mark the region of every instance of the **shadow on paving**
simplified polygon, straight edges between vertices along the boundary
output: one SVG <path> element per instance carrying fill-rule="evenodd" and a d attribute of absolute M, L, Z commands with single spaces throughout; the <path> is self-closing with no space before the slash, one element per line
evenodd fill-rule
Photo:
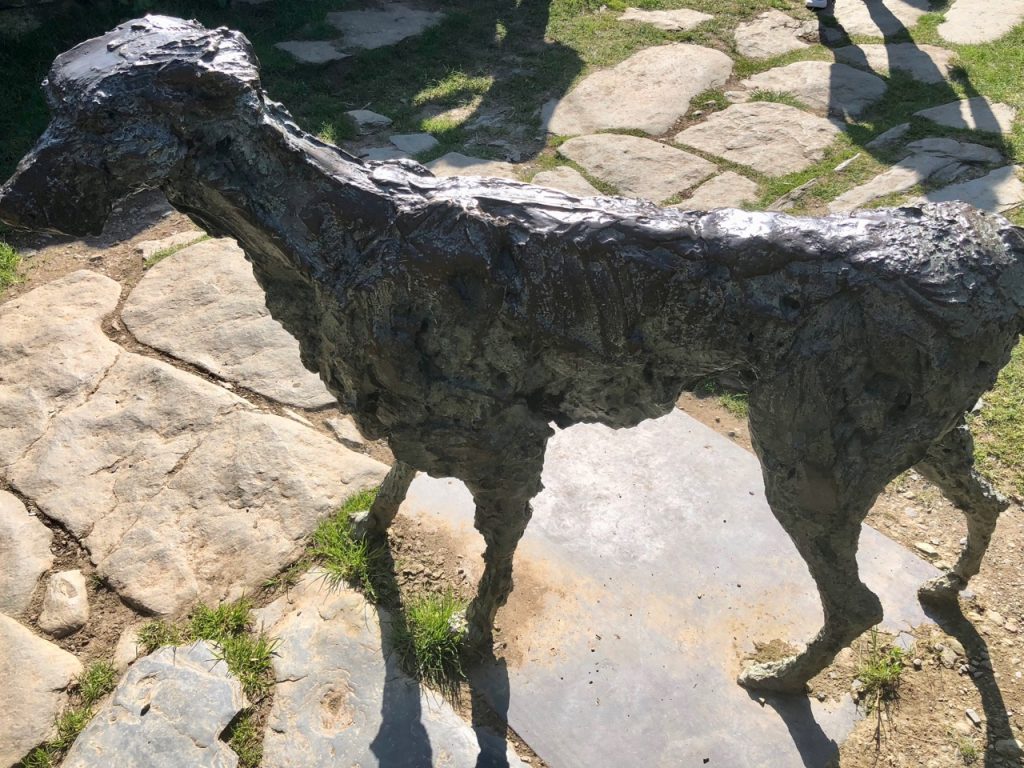
<path fill-rule="evenodd" d="M 911 127 L 906 136 L 887 147 L 872 147 L 870 142 L 882 133 L 877 128 L 850 123 L 843 126 L 844 130 L 860 150 L 872 155 L 889 167 L 908 155 L 906 150 L 894 155 L 895 150 L 917 139 L 928 137 L 950 137 L 960 141 L 979 143 L 997 150 L 1003 155 L 1003 164 L 1012 164 L 1012 152 L 1003 134 L 952 128 L 912 116 L 916 111 L 982 96 L 963 67 L 955 65 L 948 74 L 939 69 L 913 39 L 910 32 L 882 0 L 830 0 L 828 9 L 819 12 L 819 38 L 826 47 L 834 49 L 850 46 L 852 55 L 841 62 L 873 74 L 886 82 L 887 90 L 883 98 L 865 112 L 864 117 L 870 119 L 899 104 L 899 120 L 880 119 L 880 128 L 889 129 L 902 122 L 909 122 Z M 875 71 L 861 45 L 852 42 L 841 21 L 843 6 L 854 3 L 865 6 L 873 23 L 881 31 L 885 46 L 895 45 L 910 46 L 911 54 L 920 62 L 918 79 L 891 66 L 888 73 Z M 984 100 L 969 102 L 970 113 L 975 125 L 994 124 L 996 116 Z M 833 66 L 830 94 L 842 93 L 843 83 L 839 69 Z M 845 120 L 845 114 L 841 104 L 829 103 L 830 114 Z M 930 12 L 942 12 L 950 3 L 946 0 L 935 0 L 930 7 Z M 944 181 L 944 185 L 974 179 L 958 176 Z M 954 88 L 950 81 L 955 81 L 963 90 L 965 97 Z M 937 82 L 923 82 L 931 78 Z"/>
<path fill-rule="evenodd" d="M 403 671 L 393 639 L 406 630 L 406 617 L 397 578 L 395 561 L 389 546 L 385 543 L 377 551 L 370 578 L 384 611 L 377 610 L 382 641 L 381 651 L 387 672 L 381 702 L 381 725 L 370 746 L 380 768 L 412 768 L 435 765 L 440 756 L 435 754 L 423 721 L 421 696 L 409 694 L 409 679 Z M 504 662 L 498 661 L 490 651 L 487 657 L 474 659 L 471 664 L 486 666 L 490 673 L 486 695 L 470 674 L 467 681 L 472 709 L 472 724 L 478 740 L 479 749 L 474 768 L 509 768 L 507 730 L 509 681 Z M 461 695 L 459 679 L 442 680 L 440 693 L 457 711 Z M 424 688 L 419 682 L 416 694 Z"/>

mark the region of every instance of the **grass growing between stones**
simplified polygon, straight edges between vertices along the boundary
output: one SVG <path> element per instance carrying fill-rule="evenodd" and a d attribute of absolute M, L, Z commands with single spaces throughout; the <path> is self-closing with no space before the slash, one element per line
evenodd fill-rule
<path fill-rule="evenodd" d="M 462 663 L 463 642 L 466 632 L 465 612 L 467 603 L 449 591 L 439 594 L 426 593 L 411 597 L 404 607 L 403 616 L 392 624 L 391 642 L 401 665 L 406 672 L 448 695 L 456 691 L 460 682 L 465 679 Z"/>
<path fill-rule="evenodd" d="M 164 248 L 157 251 L 144 261 L 144 269 L 148 270 L 163 260 L 195 244 L 211 239 L 209 235 L 204 234 L 197 237 L 193 240 Z"/>
<path fill-rule="evenodd" d="M 51 768 L 59 763 L 82 731 L 93 717 L 95 704 L 115 687 L 117 676 L 115 669 L 108 662 L 96 662 L 89 665 L 71 686 L 69 704 L 58 717 L 55 723 L 56 735 L 54 739 L 36 748 L 25 757 L 15 768 Z"/>
<path fill-rule="evenodd" d="M 379 560 L 379 550 L 367 542 L 356 538 L 352 532 L 351 515 L 370 509 L 377 494 L 377 488 L 355 494 L 343 504 L 335 515 L 321 522 L 311 537 L 310 556 L 326 571 L 328 583 L 335 588 L 346 582 L 360 587 L 371 602 L 378 602 L 379 595 L 374 576 L 374 570 Z"/>
<path fill-rule="evenodd" d="M 861 698 L 866 704 L 868 711 L 874 711 L 898 698 L 903 670 L 904 653 L 902 649 L 882 640 L 878 630 L 872 629 L 868 640 L 868 644 L 854 677 L 863 684 L 860 694 Z"/>
<path fill-rule="evenodd" d="M 21 263 L 21 258 L 15 249 L 5 242 L 0 241 L 0 296 L 6 288 L 20 281 L 18 270 Z"/>

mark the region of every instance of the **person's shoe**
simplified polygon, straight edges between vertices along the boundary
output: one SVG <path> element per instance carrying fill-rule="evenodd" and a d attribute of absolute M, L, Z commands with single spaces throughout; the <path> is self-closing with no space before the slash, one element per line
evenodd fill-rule
<path fill-rule="evenodd" d="M 828 4 L 828 0 L 806 0 L 805 4 L 808 9 L 817 10 L 826 8 Z"/>

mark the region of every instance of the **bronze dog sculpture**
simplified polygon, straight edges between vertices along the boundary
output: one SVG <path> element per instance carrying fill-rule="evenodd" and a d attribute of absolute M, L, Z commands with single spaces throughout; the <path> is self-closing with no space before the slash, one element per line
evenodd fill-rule
<path fill-rule="evenodd" d="M 680 393 L 708 376 L 728 373 L 749 382 L 750 427 L 772 510 L 806 561 L 823 601 L 825 625 L 800 655 L 747 669 L 740 682 L 751 687 L 797 692 L 845 646 L 881 618 L 881 603 L 860 580 L 855 559 L 861 523 L 880 491 L 896 475 L 914 465 L 967 514 L 970 536 L 954 569 L 924 589 L 932 597 L 950 599 L 977 571 L 1005 501 L 972 470 L 972 442 L 963 418 L 1008 360 L 1024 318 L 1024 233 L 1000 218 L 955 203 L 812 219 L 728 210 L 709 213 L 664 210 L 640 200 L 579 198 L 498 178 L 436 178 L 416 163 L 365 163 L 301 131 L 261 90 L 257 62 L 244 36 L 164 16 L 131 21 L 58 57 L 45 86 L 54 121 L 0 192 L 0 218 L 13 225 L 78 234 L 100 232 L 114 201 L 140 188 L 155 187 L 211 234 L 235 237 L 247 253 L 273 316 L 300 341 L 303 364 L 318 374 L 370 438 L 387 438 L 397 460 L 361 530 L 368 536 L 386 531 L 416 469 L 465 481 L 476 502 L 476 526 L 486 540 L 485 571 L 468 614 L 472 642 L 488 643 L 495 614 L 512 589 L 512 559 L 537 494 L 550 423 L 600 422 L 619 429 L 669 412 Z"/>

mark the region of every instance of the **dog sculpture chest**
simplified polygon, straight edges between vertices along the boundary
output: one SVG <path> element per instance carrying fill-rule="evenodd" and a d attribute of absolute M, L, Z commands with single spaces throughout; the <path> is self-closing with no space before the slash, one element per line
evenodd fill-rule
<path fill-rule="evenodd" d="M 472 640 L 487 643 L 495 613 L 511 589 L 512 557 L 537 492 L 550 423 L 598 422 L 621 428 L 668 412 L 681 392 L 710 375 L 729 373 L 749 382 L 751 428 L 772 509 L 809 565 L 825 606 L 825 627 L 799 656 L 749 669 L 741 680 L 748 685 L 795 691 L 881 615 L 878 600 L 858 579 L 855 555 L 860 522 L 887 481 L 915 464 L 969 515 L 970 538 L 958 566 L 928 589 L 931 596 L 952 596 L 975 573 L 1003 502 L 973 471 L 963 415 L 994 382 L 1018 338 L 1024 302 L 1024 234 L 1004 220 L 955 203 L 816 219 L 737 211 L 685 212 L 620 198 L 579 198 L 498 178 L 436 178 L 414 162 L 364 163 L 300 130 L 261 90 L 256 60 L 241 34 L 165 17 L 146 17 L 79 46 L 57 59 L 46 85 L 54 122 L 0 192 L 0 218 L 14 225 L 80 234 L 100 231 L 114 201 L 142 187 L 156 187 L 210 233 L 237 238 L 251 261 L 273 316 L 299 340 L 304 364 L 319 375 L 368 436 L 388 439 L 398 461 L 364 527 L 368 536 L 386 529 L 415 469 L 465 480 L 477 503 L 477 526 L 486 539 L 485 572 L 469 614 Z"/>

